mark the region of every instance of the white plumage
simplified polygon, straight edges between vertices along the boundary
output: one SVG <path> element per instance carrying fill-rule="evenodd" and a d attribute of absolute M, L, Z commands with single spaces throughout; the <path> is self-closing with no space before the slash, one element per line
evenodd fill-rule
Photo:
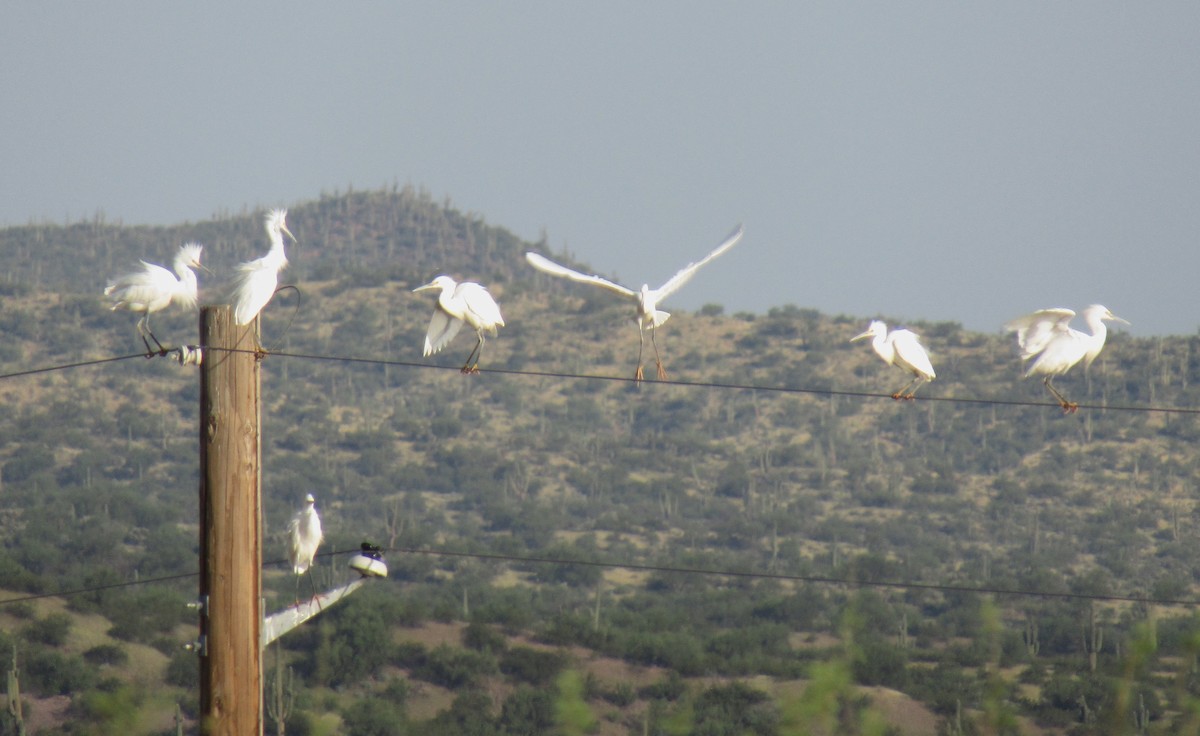
<path fill-rule="evenodd" d="M 1082 315 L 1090 330 L 1090 335 L 1068 326 L 1076 312 L 1065 308 L 1043 309 L 1008 322 L 1004 327 L 1006 331 L 1015 332 L 1023 361 L 1031 361 L 1025 372 L 1025 377 L 1037 374 L 1045 376 L 1042 383 L 1059 401 L 1064 411 L 1073 412 L 1079 405 L 1069 401 L 1051 383 L 1052 377 L 1064 374 L 1082 359 L 1086 368 L 1095 360 L 1105 345 L 1107 334 L 1106 320 L 1130 324 L 1125 320 L 1116 316 L 1106 306 L 1095 304 L 1084 309 Z"/>
<path fill-rule="evenodd" d="M 296 237 L 287 229 L 285 222 L 287 211 L 283 208 L 269 211 L 264 224 L 270 241 L 270 248 L 267 254 L 259 258 L 238 265 L 233 290 L 234 315 L 236 324 L 245 325 L 250 323 L 268 303 L 274 294 L 278 284 L 278 273 L 288 265 L 284 247 L 284 233 L 296 243 Z"/>
<path fill-rule="evenodd" d="M 657 308 L 659 304 L 687 283 L 699 269 L 737 244 L 743 235 L 743 225 L 738 225 L 721 244 L 699 261 L 688 264 L 657 289 L 652 289 L 644 283 L 638 292 L 599 276 L 585 274 L 563 266 L 533 252 L 526 252 L 526 259 L 533 267 L 546 273 L 578 282 L 601 287 L 617 293 L 635 301 L 637 310 L 635 319 L 639 328 L 639 355 L 635 378 L 640 381 L 643 376 L 642 354 L 645 332 L 653 330 L 666 322 L 670 314 Z M 666 379 L 666 373 L 651 332 L 652 343 L 655 349 L 657 373 L 660 380 Z"/>
<path fill-rule="evenodd" d="M 439 275 L 429 283 L 416 288 L 414 292 L 436 289 L 440 292 L 425 338 L 423 355 L 427 356 L 439 352 L 457 335 L 464 323 L 469 324 L 477 333 L 477 342 L 462 369 L 464 373 L 478 372 L 479 359 L 486 334 L 495 335 L 498 328 L 505 324 L 497 303 L 484 286 L 473 282 L 457 282 L 449 276 Z"/>
<path fill-rule="evenodd" d="M 137 324 L 137 329 L 145 344 L 148 352 L 154 352 L 150 348 L 147 336 L 162 350 L 162 346 L 152 332 L 148 322 L 150 314 L 163 310 L 173 303 L 188 309 L 195 309 L 198 299 L 198 283 L 193 268 L 203 268 L 200 262 L 203 246 L 196 243 L 188 243 L 180 247 L 173 261 L 174 274 L 161 266 L 141 260 L 141 269 L 116 277 L 105 287 L 104 294 L 112 299 L 111 310 L 124 310 L 143 314 Z"/>
<path fill-rule="evenodd" d="M 295 514 L 288 527 L 288 559 L 295 575 L 301 575 L 310 569 L 319 546 L 323 539 L 323 535 L 320 518 L 315 508 L 315 498 L 311 493 L 306 495 L 304 507 Z"/>
<path fill-rule="evenodd" d="M 936 376 L 927 352 L 920 342 L 917 334 L 907 329 L 899 328 L 889 331 L 885 323 L 879 320 L 870 322 L 867 330 L 851 339 L 851 342 L 871 337 L 873 350 L 887 363 L 904 369 L 914 374 L 914 380 L 891 395 L 895 399 L 913 399 L 916 391 L 924 382 L 931 382 Z"/>

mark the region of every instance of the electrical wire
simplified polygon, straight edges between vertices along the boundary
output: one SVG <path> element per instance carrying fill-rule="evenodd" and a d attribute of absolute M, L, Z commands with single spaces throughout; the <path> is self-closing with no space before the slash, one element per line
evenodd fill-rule
<path fill-rule="evenodd" d="M 156 357 L 159 353 L 152 354 L 141 353 L 110 357 L 72 363 L 36 368 L 4 374 L 0 374 L 0 380 L 22 377 L 83 367 L 87 367 L 128 360 L 135 358 L 145 358 Z"/>
<path fill-rule="evenodd" d="M 843 578 L 663 566 L 633 563 L 554 559 L 543 557 L 461 552 L 420 548 L 395 548 L 388 551 L 404 553 L 540 564 L 577 565 L 670 573 L 781 580 L 819 584 L 971 593 L 1165 605 L 1197 606 L 1200 600 L 1178 599 L 1156 599 L 1147 597 L 1072 593 L 894 581 L 866 581 Z M 479 373 L 512 376 L 633 383 L 646 386 L 657 384 L 693 388 L 740 390 L 863 398 L 893 399 L 890 394 L 829 389 L 795 388 L 749 384 L 670 380 L 639 382 L 632 378 L 605 375 L 490 368 Z M 372 358 L 271 351 L 264 355 L 284 358 L 459 372 L 458 368 L 416 362 Z M 152 354 L 138 353 L 37 368 L 0 375 L 0 380 L 117 362 L 138 358 L 166 357 L 177 352 L 198 350 L 197 346 L 183 346 L 178 348 L 167 348 Z M 125 587 L 170 581 L 199 575 L 194 572 L 58 592 L 28 595 L 0 601 L 0 606 L 49 597 L 66 597 Z M 1060 408 L 1056 403 L 965 397 L 942 397 L 923 395 L 913 400 L 1051 408 Z M 1133 412 L 1200 414 L 1200 409 L 1193 408 L 1080 404 L 1078 408 Z M 261 351 L 209 347 L 208 350 L 263 355 Z M 318 556 L 329 556 L 357 551 L 322 552 Z M 283 561 L 271 561 L 265 565 L 279 564 Z"/>
<path fill-rule="evenodd" d="M 49 598 L 66 598 L 109 590 L 166 582 L 199 576 L 198 571 L 190 573 L 183 573 L 101 585 L 63 591 L 27 595 L 0 600 L 0 607 L 11 604 Z"/>
<path fill-rule="evenodd" d="M 633 377 L 497 368 L 488 368 L 477 371 L 479 376 L 489 374 L 544 378 L 603 381 L 647 386 L 660 385 L 694 388 L 755 391 L 767 393 L 781 393 L 895 400 L 891 394 L 875 392 L 829 389 L 803 388 L 716 382 L 675 380 L 639 381 Z M 345 356 L 335 356 L 281 351 L 268 353 L 267 356 L 308 360 L 460 372 L 461 368 L 409 361 Z M 1061 409 L 1061 404 L 1052 402 L 991 398 L 920 395 L 906 401 L 1033 407 Z M 1188 414 L 1200 414 L 1200 408 L 1135 405 L 1106 405 L 1080 403 L 1077 408 L 1110 411 Z M 241 349 L 209 348 L 229 352 L 255 352 Z"/>
<path fill-rule="evenodd" d="M 895 400 L 892 395 L 876 392 L 698 381 L 687 381 L 672 379 L 645 381 L 623 376 L 495 368 L 479 369 L 477 375 L 488 374 L 544 378 L 600 381 L 649 386 L 656 385 L 725 390 L 743 390 L 770 393 L 801 394 L 854 398 Z M 460 372 L 460 368 L 409 361 L 347 356 L 337 356 L 279 351 L 260 351 L 237 348 L 216 348 L 209 346 L 206 350 L 317 361 Z M 104 364 L 136 358 L 167 357 L 182 351 L 195 353 L 201 349 L 198 345 L 162 349 L 151 354 L 140 353 L 37 368 L 0 375 L 0 380 Z M 1008 406 L 1062 409 L 1060 404 L 1051 402 L 994 398 L 920 395 L 906 401 Z M 1200 408 L 1079 403 L 1076 408 L 1104 411 L 1137 412 L 1200 415 Z"/>
<path fill-rule="evenodd" d="M 1025 590 L 1021 589 L 898 581 L 875 581 L 833 577 L 657 565 L 614 561 L 563 559 L 545 557 L 456 551 L 425 548 L 380 548 L 382 552 L 522 563 L 587 566 L 600 568 L 736 578 L 773 580 L 827 585 L 920 590 L 943 592 L 983 594 L 1111 602 L 1126 602 L 1168 606 L 1200 606 L 1200 599 L 1163 599 L 1129 595 L 1074 593 L 1070 592 Z M 331 556 L 358 553 L 358 548 L 321 553 L 317 556 Z"/>
<path fill-rule="evenodd" d="M 674 566 L 614 561 L 567 559 L 536 556 L 471 552 L 415 547 L 389 547 L 379 551 L 403 554 L 530 564 L 581 566 L 677 574 L 782 581 L 826 585 L 996 595 L 1104 602 L 1119 602 L 1166 606 L 1199 606 L 1200 599 L 1170 599 L 1128 595 L 1079 593 L 900 581 L 857 580 L 851 578 Z M 108 590 L 145 585 L 198 577 L 200 572 L 191 572 L 55 592 L 34 594 L 0 600 L 0 606 L 53 597 L 66 598 Z M 332 557 L 360 553 L 358 548 L 319 552 L 316 557 Z M 281 566 L 288 560 L 278 559 L 263 562 L 263 569 Z"/>

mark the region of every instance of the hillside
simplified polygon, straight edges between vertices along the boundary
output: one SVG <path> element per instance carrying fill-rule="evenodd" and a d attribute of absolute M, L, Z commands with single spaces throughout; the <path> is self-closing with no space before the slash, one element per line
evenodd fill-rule
<path fill-rule="evenodd" d="M 501 733 L 590 713 L 600 733 L 681 733 L 702 722 L 709 733 L 830 733 L 882 721 L 911 734 L 899 712 L 947 732 L 1106 732 L 1136 721 L 1162 733 L 1187 729 L 1197 694 L 1191 671 L 1197 627 L 1187 602 L 1199 600 L 1196 485 L 1197 336 L 1140 340 L 1118 332 L 1088 374 L 1072 372 L 1059 385 L 1085 407 L 1066 416 L 1019 370 L 1011 335 L 971 333 L 952 323 L 914 324 L 934 356 L 939 378 L 910 403 L 885 397 L 906 380 L 852 338 L 876 315 L 828 315 L 786 302 L 764 315 L 677 311 L 656 337 L 674 384 L 629 382 L 638 348 L 627 304 L 535 272 L 521 258 L 534 245 L 407 188 L 331 195 L 289 208 L 288 224 L 299 240 L 284 280 L 299 289 L 280 293 L 264 315 L 264 428 L 264 495 L 269 559 L 283 557 L 281 530 L 305 493 L 314 492 L 325 520 L 328 550 L 349 550 L 366 537 L 389 546 L 392 577 L 282 641 L 300 682 L 289 733 L 334 733 L 338 724 L 393 723 L 396 733 Z M 162 359 L 135 359 L 2 379 L 0 588 L 36 593 L 85 589 L 196 570 L 196 371 Z M 135 316 L 107 311 L 101 296 L 105 279 L 144 259 L 163 262 L 187 239 L 206 245 L 203 295 L 214 301 L 232 264 L 263 252 L 261 212 L 168 228 L 129 227 L 100 221 L 3 229 L 1 374 L 136 354 Z M 107 617 L 118 642 L 162 651 L 174 673 L 153 700 L 178 699 L 194 712 L 188 656 L 177 649 L 195 631 L 184 603 L 194 580 L 73 594 L 62 599 L 73 613 Z M 486 346 L 480 376 L 456 372 L 472 344 L 467 333 L 430 360 L 419 356 L 433 298 L 410 290 L 440 272 L 488 284 L 508 323 Z M 83 673 L 77 680 L 32 679 L 28 693 L 69 695 L 74 733 L 149 705 L 112 702 L 124 683 L 163 680 L 126 669 L 109 676 L 68 646 L 57 669 Z M 166 342 L 195 342 L 195 315 L 156 314 L 154 331 Z M 267 577 L 277 606 L 289 602 L 294 582 L 275 565 Z M 36 657 L 61 649 L 15 629 L 6 633 Z"/>

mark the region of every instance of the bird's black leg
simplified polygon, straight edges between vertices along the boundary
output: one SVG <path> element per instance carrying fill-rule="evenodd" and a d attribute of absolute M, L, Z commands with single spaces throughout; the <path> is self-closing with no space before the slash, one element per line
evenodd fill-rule
<path fill-rule="evenodd" d="M 148 314 L 145 314 L 138 322 L 136 326 L 139 336 L 143 341 L 146 351 L 145 357 L 149 359 L 155 356 L 156 351 L 150 347 L 149 341 L 147 339 L 147 333 L 153 339 L 153 335 L 149 332 L 148 321 Z M 156 344 L 158 342 L 155 338 Z"/>
<path fill-rule="evenodd" d="M 465 374 L 478 373 L 478 361 L 484 338 L 480 335 L 474 348 L 470 354 L 460 372 Z"/>
<path fill-rule="evenodd" d="M 1044 385 L 1058 400 L 1065 413 L 1074 413 L 1078 408 L 1078 404 L 1070 401 L 1052 385 L 1050 375 L 1044 379 Z"/>
<path fill-rule="evenodd" d="M 919 388 L 923 380 L 920 376 L 917 376 L 893 396 L 894 399 L 900 399 L 913 400 L 915 397 L 915 392 L 917 388 Z"/>
<path fill-rule="evenodd" d="M 310 587 L 312 591 L 312 600 L 315 600 L 318 604 L 318 610 L 322 609 L 321 603 L 315 586 L 315 582 L 313 576 L 313 567 L 309 566 L 308 575 L 310 582 Z"/>
<path fill-rule="evenodd" d="M 159 355 L 165 355 L 167 351 L 161 343 L 157 339 L 151 331 L 147 327 L 147 333 L 150 338 L 154 342 L 157 347 L 157 351 L 151 351 Z"/>
<path fill-rule="evenodd" d="M 150 351 L 155 352 L 160 355 L 165 355 L 166 351 L 161 342 L 157 340 L 150 327 L 149 322 L 149 312 L 143 318 L 142 322 L 144 329 L 144 333 L 150 337 L 158 348 L 157 351 Z"/>
<path fill-rule="evenodd" d="M 313 561 L 310 565 L 308 570 L 309 574 L 310 583 L 313 593 L 313 598 L 317 601 L 319 610 L 324 609 L 320 601 L 319 595 L 316 589 L 313 575 L 316 564 L 316 558 L 314 557 Z"/>

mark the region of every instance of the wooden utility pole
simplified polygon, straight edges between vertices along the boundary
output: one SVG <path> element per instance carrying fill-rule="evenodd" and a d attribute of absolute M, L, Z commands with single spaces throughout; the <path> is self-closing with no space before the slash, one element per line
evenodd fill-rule
<path fill-rule="evenodd" d="M 262 522 L 260 488 L 260 368 L 254 353 L 232 351 L 247 332 L 257 330 L 257 320 L 249 328 L 235 326 L 230 306 L 206 306 L 199 311 L 202 356 L 200 394 L 200 596 L 203 604 L 200 623 L 201 647 L 201 733 L 222 736 L 253 736 L 263 734 L 261 616 Z"/>

